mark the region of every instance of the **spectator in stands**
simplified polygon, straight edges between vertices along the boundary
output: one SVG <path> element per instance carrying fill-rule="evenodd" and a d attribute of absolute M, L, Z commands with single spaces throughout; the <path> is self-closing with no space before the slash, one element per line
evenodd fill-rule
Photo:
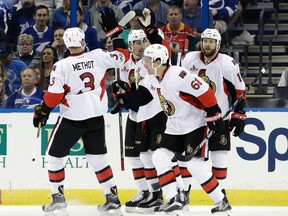
<path fill-rule="evenodd" d="M 41 56 L 39 66 L 38 64 L 38 69 L 40 73 L 40 79 L 38 85 L 41 89 L 46 90 L 48 89 L 48 86 L 50 82 L 50 74 L 54 63 L 58 61 L 57 55 L 57 51 L 54 47 L 47 45 L 49 46 L 44 47 L 43 51 L 41 52 Z"/>
<path fill-rule="evenodd" d="M 209 9 L 210 9 L 214 19 L 214 28 L 216 29 L 222 34 L 226 31 L 228 27 L 227 22 L 230 17 L 232 17 L 237 10 L 238 4 L 239 4 L 239 0 L 224 0 L 224 4 L 223 5 L 223 0 L 215 0 L 213 1 L 209 1 Z"/>
<path fill-rule="evenodd" d="M 10 37 L 12 35 L 12 15 L 13 5 L 15 2 L 15 0 L 3 0 L 1 4 L 1 0 L 0 2 L 0 29 L 2 29 L 6 35 L 6 37 L 9 37 L 8 40 L 10 41 L 11 38 Z M 1 40 L 0 42 L 2 42 Z"/>
<path fill-rule="evenodd" d="M 40 53 L 47 44 L 51 44 L 53 43 L 54 35 L 54 30 L 47 26 L 49 19 L 49 12 L 48 8 L 44 5 L 40 5 L 35 8 L 35 13 L 34 11 L 33 17 L 35 20 L 35 24 L 33 27 L 29 27 L 25 29 L 23 33 L 30 34 L 32 35 L 34 39 L 34 43 L 33 50 L 37 50 Z"/>
<path fill-rule="evenodd" d="M 18 52 L 14 53 L 16 58 L 21 60 L 26 63 L 27 67 L 28 66 L 34 67 L 38 65 L 40 60 L 40 53 L 36 51 L 33 51 L 34 40 L 32 36 L 28 34 L 21 34 L 18 36 L 17 47 Z"/>
<path fill-rule="evenodd" d="M 77 27 L 79 27 L 85 34 L 85 42 L 86 46 L 85 49 L 86 51 L 90 51 L 100 47 L 100 43 L 98 40 L 96 29 L 90 26 L 89 26 L 85 23 L 83 23 L 84 18 L 82 9 L 79 6 L 77 9 Z M 70 9 L 68 12 L 68 17 L 67 21 L 69 27 L 70 25 Z"/>
<path fill-rule="evenodd" d="M 54 36 L 54 40 L 51 46 L 55 48 L 57 51 L 57 56 L 58 60 L 60 60 L 64 58 L 65 58 L 67 51 L 67 49 L 64 43 L 63 37 L 64 33 L 65 30 L 61 28 L 60 28 L 56 30 L 55 29 Z"/>
<path fill-rule="evenodd" d="M 25 63 L 22 61 L 17 59 L 13 59 L 12 57 L 13 55 L 13 51 L 10 45 L 6 43 L 0 43 L 0 61 L 3 65 L 4 66 L 4 70 L 7 74 L 7 78 L 5 81 L 5 90 L 8 96 L 15 91 L 20 88 L 21 84 L 21 81 L 20 72 L 27 67 Z"/>
<path fill-rule="evenodd" d="M 1 62 L 0 63 L 0 108 L 2 107 L 8 96 L 7 95 L 5 91 L 5 86 L 6 74 L 4 70 L 4 68 Z"/>
<path fill-rule="evenodd" d="M 8 43 L 9 42 L 7 37 L 3 29 L 1 27 L 0 30 L 0 41 L 3 42 L 7 42 Z"/>
<path fill-rule="evenodd" d="M 201 7 L 197 5 L 197 1 L 199 0 L 185 0 L 183 1 L 182 16 L 182 22 L 190 27 L 195 30 L 196 30 L 196 37 L 200 39 L 202 33 L 204 29 L 203 30 L 202 19 L 202 11 Z M 209 21 L 208 28 L 213 28 L 213 17 L 211 11 L 209 11 Z"/>
<path fill-rule="evenodd" d="M 22 85 L 21 87 L 22 88 L 10 95 L 3 106 L 5 108 L 34 108 L 35 106 L 36 105 L 41 103 L 42 102 L 44 93 L 42 89 L 35 87 L 35 83 L 37 82 L 36 73 L 34 69 L 29 67 L 21 71 L 21 75 Z"/>
<path fill-rule="evenodd" d="M 26 28 L 31 27 L 35 24 L 35 20 L 33 17 L 34 12 L 36 7 L 34 3 L 34 0 L 20 0 L 20 2 L 19 2 L 21 6 L 18 10 L 13 13 L 13 38 L 13 43 L 17 45 L 17 41 L 19 34 L 23 33 Z"/>
<path fill-rule="evenodd" d="M 137 10 L 142 10 L 145 8 L 150 8 L 155 14 L 156 21 L 155 23 L 158 28 L 159 28 L 166 24 L 167 22 L 167 15 L 169 7 L 168 5 L 160 0 L 143 0 L 134 5 L 133 10 L 139 9 Z"/>
<path fill-rule="evenodd" d="M 123 38 L 128 48 L 128 36 L 130 31 L 133 30 L 139 30 L 141 27 L 139 23 L 138 16 L 142 16 L 142 10 L 134 10 L 136 14 L 136 16 L 129 22 L 129 26 L 128 28 L 123 30 L 123 31 L 120 35 L 121 38 Z"/>
<path fill-rule="evenodd" d="M 288 68 L 286 68 L 282 73 L 280 80 L 278 84 L 278 87 L 288 87 Z"/>
<path fill-rule="evenodd" d="M 101 26 L 99 22 L 100 21 L 101 23 L 101 16 L 100 12 L 104 10 L 104 9 L 108 7 L 112 9 L 114 11 L 115 15 L 116 18 L 118 22 L 122 19 L 124 15 L 122 11 L 119 7 L 112 4 L 110 0 L 99 0 L 93 5 L 89 11 L 90 11 L 91 25 L 96 28 L 97 33 L 98 37 L 98 41 L 101 41 L 105 39 L 106 37 L 106 35 Z"/>
<path fill-rule="evenodd" d="M 194 51 L 195 49 L 195 43 L 194 39 L 196 32 L 188 26 L 181 22 L 182 17 L 182 13 L 180 8 L 176 5 L 173 5 L 169 7 L 167 16 L 168 24 L 165 25 L 160 28 L 162 30 L 164 34 L 164 38 L 169 44 L 172 52 L 171 61 L 172 65 L 176 65 L 178 59 L 179 63 L 180 63 L 180 59 L 184 53 L 185 44 L 185 40 L 189 40 L 188 52 L 189 51 Z"/>
<path fill-rule="evenodd" d="M 35 1 L 35 5 L 37 6 L 39 5 L 43 5 L 47 6 L 47 7 L 49 10 L 49 14 L 52 19 L 54 13 L 54 9 L 55 10 L 58 8 L 62 7 L 63 3 L 63 0 L 33 0 Z M 51 24 L 50 22 L 51 25 L 49 25 L 51 28 L 52 24 L 52 20 L 50 20 Z"/>
<path fill-rule="evenodd" d="M 68 12 L 70 9 L 70 0 L 63 0 L 63 4 L 62 7 L 56 9 L 54 12 L 52 19 L 52 27 L 55 31 L 57 28 L 61 28 L 65 29 L 70 26 L 67 26 L 67 20 Z M 90 15 L 88 10 L 83 8 L 82 2 L 81 0 L 77 0 L 78 8 L 79 6 L 82 10 L 84 15 L 83 22 L 87 24 L 89 26 L 91 26 Z"/>

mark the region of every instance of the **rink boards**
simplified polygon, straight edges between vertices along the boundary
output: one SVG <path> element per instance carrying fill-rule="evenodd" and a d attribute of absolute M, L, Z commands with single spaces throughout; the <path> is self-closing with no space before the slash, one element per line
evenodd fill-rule
<path fill-rule="evenodd" d="M 232 138 L 232 149 L 230 155 L 230 165 L 228 171 L 227 187 L 228 195 L 232 205 L 249 205 L 288 206 L 288 176 L 287 172 L 288 158 L 288 131 L 287 124 L 288 114 L 287 110 L 268 110 L 259 112 L 247 112 L 248 117 L 245 132 L 240 138 Z M 49 186 L 47 170 L 47 163 L 44 158 L 48 138 L 53 128 L 53 123 L 57 120 L 58 112 L 52 113 L 46 127 L 41 130 L 40 138 L 36 140 L 36 130 L 32 125 L 33 112 L 21 112 L 0 112 L 0 186 L 1 190 L 0 201 L 3 205 L 15 204 L 20 205 L 40 205 L 49 200 Z M 87 164 L 81 140 L 75 144 L 65 162 L 66 172 L 65 189 L 68 202 L 80 204 L 98 204 L 104 201 L 103 194 L 92 170 Z M 120 170 L 120 156 L 119 137 L 118 116 L 107 113 L 105 117 L 106 125 L 106 140 L 108 148 L 108 161 L 110 162 L 119 191 L 121 201 L 128 201 L 136 192 L 130 166 L 125 161 L 125 171 Z M 208 196 L 202 191 L 197 182 L 192 180 L 192 191 L 190 196 L 192 205 L 213 205 Z M 36 144 L 36 161 L 32 162 L 32 153 Z M 124 127 L 128 113 L 123 113 Z"/>

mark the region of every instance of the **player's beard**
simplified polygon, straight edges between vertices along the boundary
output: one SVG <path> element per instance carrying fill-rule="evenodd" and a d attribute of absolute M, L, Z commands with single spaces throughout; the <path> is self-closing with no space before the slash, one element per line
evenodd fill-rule
<path fill-rule="evenodd" d="M 203 48 L 202 47 L 202 51 L 205 57 L 209 58 L 215 55 L 217 51 L 216 52 L 216 47 L 213 49 L 211 49 L 207 50 Z"/>

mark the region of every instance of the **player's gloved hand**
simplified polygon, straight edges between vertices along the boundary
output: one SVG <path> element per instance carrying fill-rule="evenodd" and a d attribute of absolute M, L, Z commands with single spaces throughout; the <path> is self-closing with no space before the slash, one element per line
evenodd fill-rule
<path fill-rule="evenodd" d="M 121 111 L 125 108 L 123 100 L 123 98 L 128 94 L 124 93 L 118 93 L 116 97 L 116 102 L 114 106 L 112 108 L 110 113 L 113 114 L 115 114 Z"/>
<path fill-rule="evenodd" d="M 219 134 L 223 131 L 224 127 L 224 122 L 221 116 L 221 112 L 219 112 L 213 115 L 209 115 L 207 114 L 206 118 L 205 116 L 207 123 L 207 125 L 209 129 L 214 131 L 215 134 Z"/>
<path fill-rule="evenodd" d="M 153 11 L 149 8 L 144 8 L 142 12 L 143 16 L 144 17 L 139 16 L 138 18 L 139 22 L 140 25 L 146 29 L 144 30 L 149 32 L 154 26 L 155 24 L 155 15 Z"/>
<path fill-rule="evenodd" d="M 230 132 L 233 131 L 233 136 L 238 136 L 244 131 L 245 125 L 245 121 L 247 116 L 246 116 L 245 112 L 234 112 L 233 114 L 232 112 L 231 118 L 229 124 L 229 130 Z"/>
<path fill-rule="evenodd" d="M 47 123 L 47 119 L 48 121 L 50 113 L 52 109 L 53 108 L 48 107 L 43 101 L 42 105 L 38 105 L 34 107 L 34 112 L 33 123 L 34 127 L 38 128 L 39 123 L 41 123 L 41 127 L 45 126 Z"/>
<path fill-rule="evenodd" d="M 102 27 L 102 28 L 108 38 L 109 37 L 114 38 L 119 36 L 123 31 L 123 27 L 119 25 L 114 12 L 111 8 L 108 7 L 101 11 L 101 16 L 102 22 L 99 21 L 99 22 Z"/>
<path fill-rule="evenodd" d="M 122 91 L 126 92 L 124 93 L 129 93 L 131 90 L 132 89 L 129 83 L 125 82 L 121 80 L 117 80 L 119 81 L 114 81 L 112 84 L 112 94 L 115 99 L 119 93 L 119 92 L 123 93 Z"/>

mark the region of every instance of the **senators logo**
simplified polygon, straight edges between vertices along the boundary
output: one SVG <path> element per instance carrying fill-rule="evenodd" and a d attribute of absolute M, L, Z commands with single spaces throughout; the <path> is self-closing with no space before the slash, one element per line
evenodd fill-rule
<path fill-rule="evenodd" d="M 210 79 L 207 75 L 203 74 L 199 76 L 210 86 L 214 93 L 216 92 L 216 84 L 211 80 Z"/>
<path fill-rule="evenodd" d="M 165 99 L 163 95 L 160 95 L 162 94 L 158 92 L 159 99 L 161 104 L 161 106 L 163 110 L 166 114 L 168 116 L 170 116 L 174 115 L 175 111 L 175 107 L 173 103 L 172 102 Z"/>
<path fill-rule="evenodd" d="M 135 73 L 133 72 L 136 70 L 132 69 L 129 71 L 129 82 L 130 84 L 135 83 L 136 83 Z M 143 79 L 145 78 L 143 77 L 141 77 L 139 73 L 137 73 L 137 83 L 138 83 Z"/>

